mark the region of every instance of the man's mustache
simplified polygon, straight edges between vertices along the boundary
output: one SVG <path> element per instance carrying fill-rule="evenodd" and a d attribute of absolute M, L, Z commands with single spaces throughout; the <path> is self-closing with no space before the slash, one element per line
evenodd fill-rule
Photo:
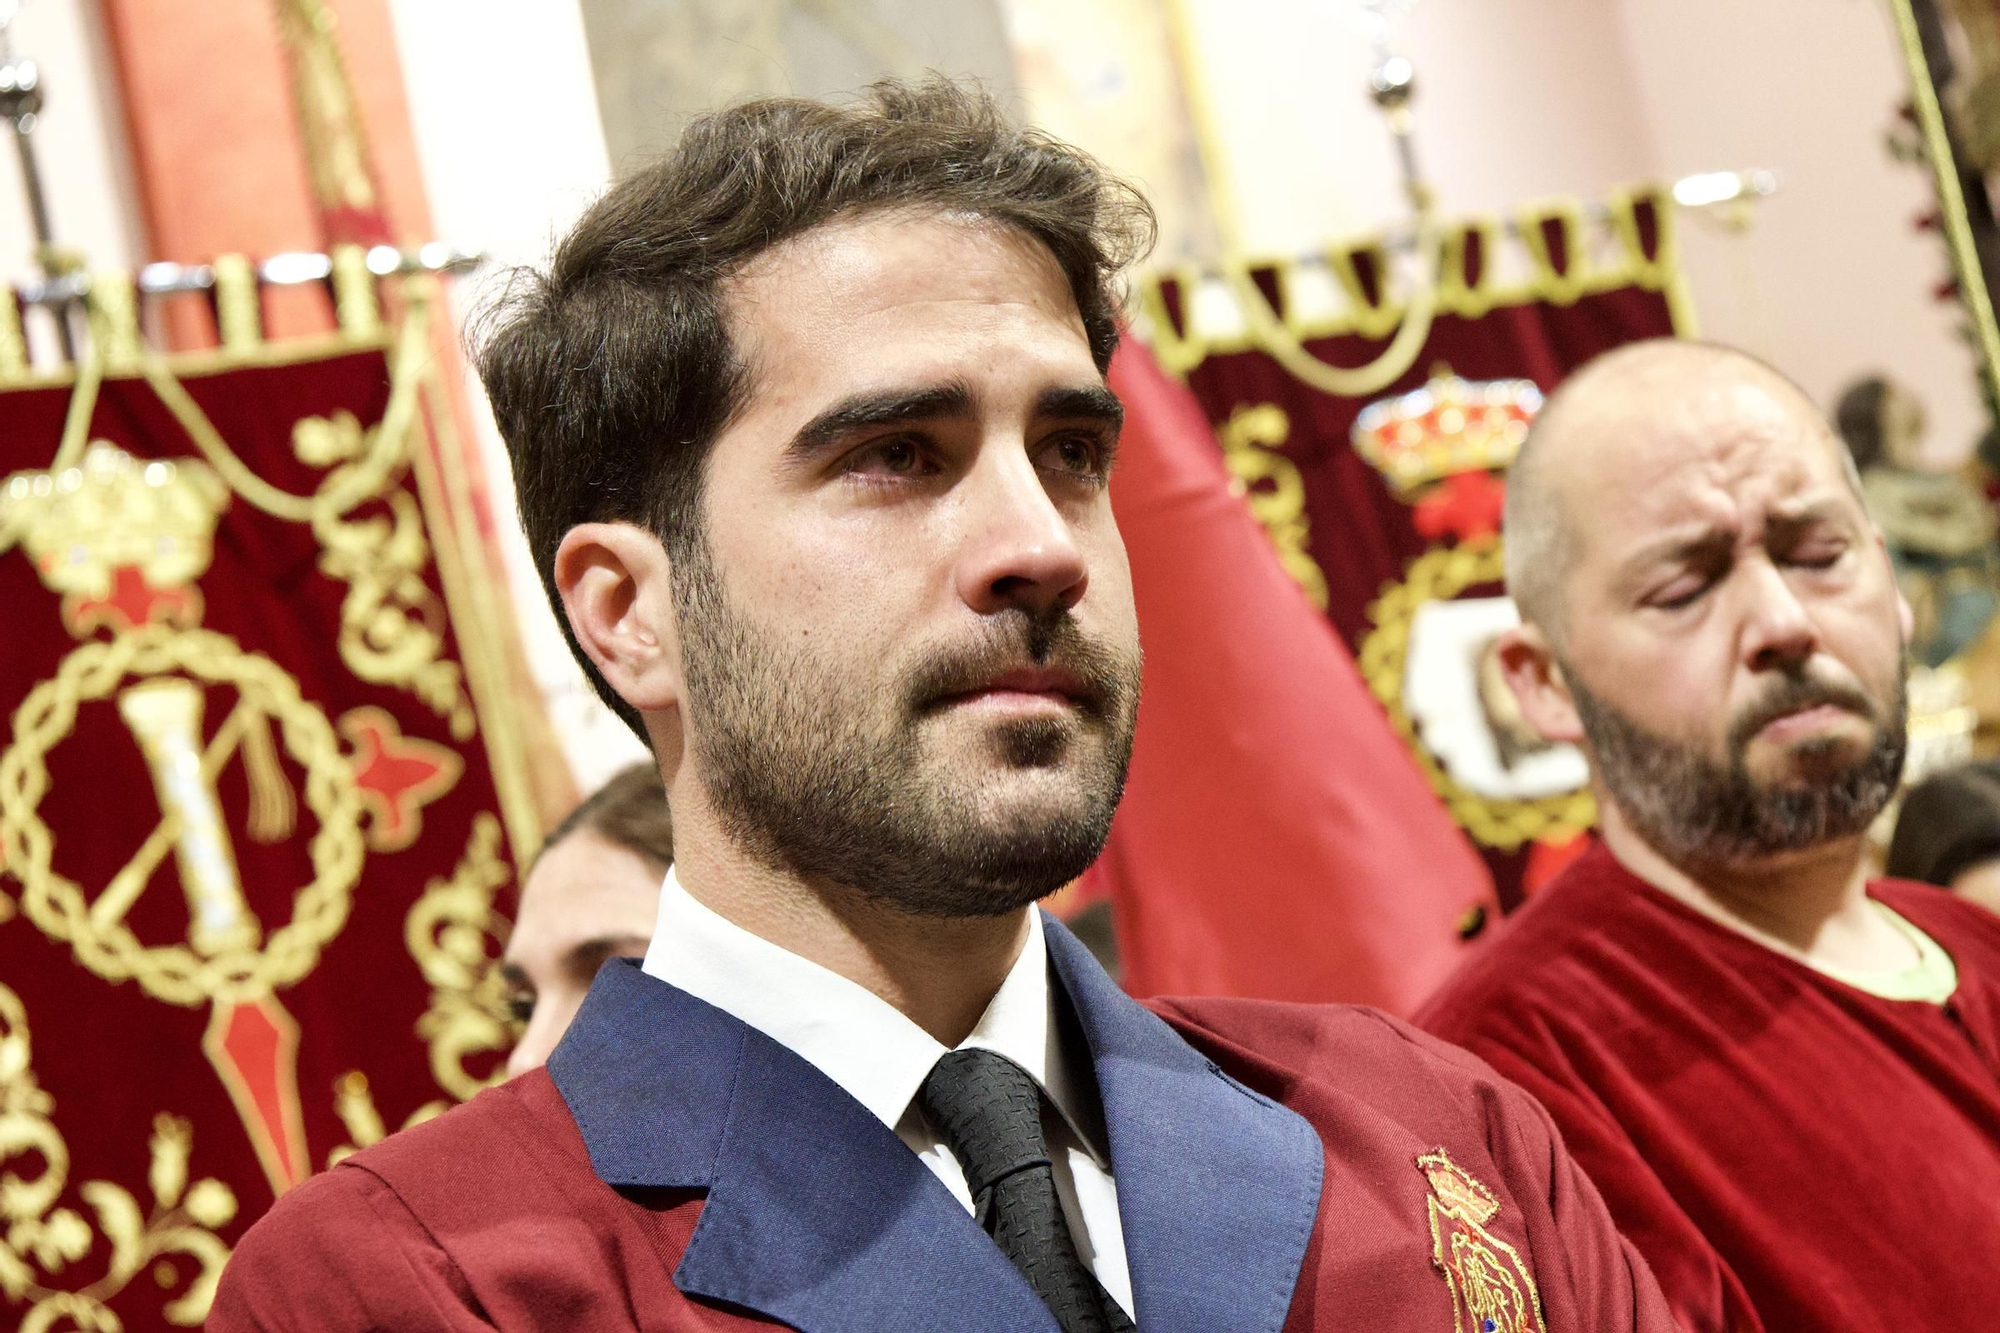
<path fill-rule="evenodd" d="M 1877 720 L 1878 710 L 1873 700 L 1855 686 L 1822 679 L 1806 670 L 1782 677 L 1747 708 L 1732 727 L 1730 738 L 1732 752 L 1739 752 L 1763 728 L 1779 718 L 1816 706 L 1829 705 L 1852 712 L 1870 721 Z"/>
<path fill-rule="evenodd" d="M 1133 665 L 1129 657 L 1089 636 L 1065 608 L 1038 618 L 1025 610 L 1005 612 L 989 617 L 962 642 L 932 646 L 922 654 L 907 675 L 905 697 L 913 712 L 928 712 L 950 697 L 977 691 L 1008 671 L 1026 668 L 1051 668 L 1073 675 L 1078 685 L 1078 702 L 1086 713 L 1105 718 L 1117 715 L 1126 705 Z"/>

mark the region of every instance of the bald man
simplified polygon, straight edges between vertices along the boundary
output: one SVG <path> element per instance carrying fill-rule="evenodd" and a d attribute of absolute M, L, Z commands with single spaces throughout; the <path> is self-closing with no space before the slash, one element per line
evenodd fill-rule
<path fill-rule="evenodd" d="M 1932 888 L 1866 878 L 1865 831 L 1896 789 L 1904 754 L 1903 646 L 1909 619 L 1845 451 L 1805 394 L 1760 362 L 1724 348 L 1658 341 L 1618 350 L 1581 369 L 1551 400 L 1515 468 L 1507 500 L 1508 582 L 1524 620 L 1498 647 L 1503 670 L 1527 720 L 1549 739 L 1579 743 L 1590 760 L 1603 842 L 1537 895 L 1419 1016 L 1433 1032 L 1469 1048 L 1538 1096 L 1694 1333 L 1863 1333 L 2000 1327 L 2000 921 Z"/>

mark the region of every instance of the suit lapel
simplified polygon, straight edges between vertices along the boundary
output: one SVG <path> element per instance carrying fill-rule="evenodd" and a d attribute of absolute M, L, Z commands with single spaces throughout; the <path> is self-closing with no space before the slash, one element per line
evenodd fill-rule
<path fill-rule="evenodd" d="M 1045 926 L 1051 960 L 1089 1048 L 1102 1103 L 1139 1328 L 1180 1333 L 1276 1333 L 1285 1322 L 1318 1212 L 1324 1172 L 1324 1149 L 1317 1133 L 1304 1118 L 1231 1080 L 1160 1019 L 1124 994 L 1069 931 L 1048 917 Z"/>
<path fill-rule="evenodd" d="M 852 1329 L 894 1333 L 1054 1331 L 1055 1323 L 1037 1296 L 951 1194 L 894 1133 L 810 1063 L 741 1022 L 622 961 L 605 966 L 548 1067 L 581 1131 L 596 1173 L 611 1186 L 704 1188 L 708 1196 L 674 1279 L 680 1291 L 757 1311 L 808 1333 Z"/>

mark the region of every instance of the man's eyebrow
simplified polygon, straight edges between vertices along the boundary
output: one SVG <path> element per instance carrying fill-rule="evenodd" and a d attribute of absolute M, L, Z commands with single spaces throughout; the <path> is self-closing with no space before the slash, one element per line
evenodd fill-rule
<path fill-rule="evenodd" d="M 510 961 L 503 961 L 499 966 L 500 975 L 510 986 L 523 988 L 527 988 L 530 984 L 525 970 L 519 965 Z"/>
<path fill-rule="evenodd" d="M 809 457 L 857 430 L 970 414 L 973 401 L 971 389 L 961 381 L 920 389 L 895 389 L 857 394 L 841 401 L 821 412 L 797 431 L 787 448 L 788 455 L 797 458 Z"/>
<path fill-rule="evenodd" d="M 618 934 L 596 937 L 582 941 L 570 947 L 565 957 L 565 963 L 573 967 L 588 965 L 594 969 L 594 965 L 622 949 L 630 948 L 645 949 L 650 943 L 649 937 L 636 934 Z"/>
<path fill-rule="evenodd" d="M 1045 390 L 1037 399 L 1035 410 L 1037 416 L 1045 418 L 1094 420 L 1116 429 L 1122 425 L 1124 410 L 1121 402 L 1108 388 L 1099 385 L 1084 387 L 1061 387 Z"/>
<path fill-rule="evenodd" d="M 1637 578 L 1651 568 L 1665 562 L 1680 563 L 1712 560 L 1733 550 L 1736 544 L 1736 535 L 1726 530 L 1706 529 L 1698 532 L 1670 534 L 1646 545 L 1627 558 L 1622 565 L 1624 578 Z"/>
<path fill-rule="evenodd" d="M 1774 513 L 1770 520 L 1770 526 L 1791 534 L 1817 523 L 1843 521 L 1849 517 L 1848 507 L 1841 497 L 1826 497 L 1794 508 Z"/>

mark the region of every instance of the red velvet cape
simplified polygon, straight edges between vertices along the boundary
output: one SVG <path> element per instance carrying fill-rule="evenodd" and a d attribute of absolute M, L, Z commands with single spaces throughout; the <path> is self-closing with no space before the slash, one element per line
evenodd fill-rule
<path fill-rule="evenodd" d="M 1538 895 L 1424 1008 L 1418 1023 L 1476 1053 L 1541 1099 L 1626 1234 L 1650 1262 L 1677 1313 L 1697 1333 L 1881 1333 L 2000 1327 L 2000 920 L 1928 886 L 1880 880 L 1869 891 L 1932 936 L 1956 961 L 1959 987 L 1948 1005 L 1880 1000 L 1730 932 L 1637 879 L 1599 846 Z"/>

